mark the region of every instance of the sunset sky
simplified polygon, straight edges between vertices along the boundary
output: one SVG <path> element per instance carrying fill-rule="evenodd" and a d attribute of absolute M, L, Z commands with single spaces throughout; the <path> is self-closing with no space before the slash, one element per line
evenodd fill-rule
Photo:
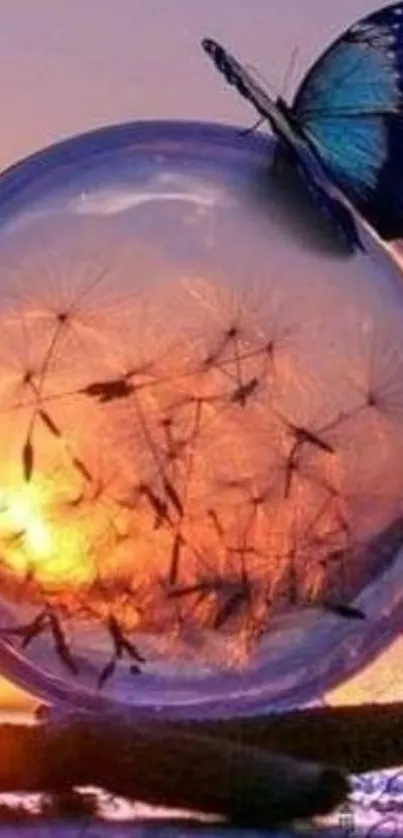
<path fill-rule="evenodd" d="M 228 46 L 240 60 L 251 65 L 279 93 L 294 49 L 298 50 L 294 75 L 287 90 L 290 97 L 310 64 L 340 31 L 380 5 L 376 0 L 302 0 L 286 3 L 282 0 L 123 0 L 33 0 L 2 0 L 0 8 L 0 64 L 2 73 L 0 167 L 4 168 L 27 154 L 62 138 L 105 124 L 137 119 L 198 119 L 250 125 L 254 119 L 252 111 L 215 73 L 198 44 L 203 37 L 211 36 Z M 403 698 L 403 677 L 399 688 L 397 669 L 403 657 L 403 643 L 397 645 L 369 677 L 339 692 L 340 701 L 384 696 Z M 27 706 L 28 699 L 4 682 L 0 682 L 0 699 L 4 706 Z"/>
<path fill-rule="evenodd" d="M 222 41 L 244 62 L 249 62 L 277 90 L 281 89 L 292 53 L 298 50 L 294 79 L 290 85 L 290 93 L 318 53 L 344 28 L 379 5 L 375 0 L 341 0 L 329 2 L 310 0 L 288 3 L 283 0 L 219 0 L 148 0 L 147 4 L 139 0 L 69 0 L 35 0 L 34 4 L 19 0 L 2 0 L 0 11 L 0 54 L 2 79 L 0 165 L 4 166 L 27 153 L 58 139 L 99 125 L 139 118 L 187 118 L 250 124 L 252 114 L 235 92 L 227 89 L 212 69 L 198 45 L 202 37 L 210 36 Z"/>

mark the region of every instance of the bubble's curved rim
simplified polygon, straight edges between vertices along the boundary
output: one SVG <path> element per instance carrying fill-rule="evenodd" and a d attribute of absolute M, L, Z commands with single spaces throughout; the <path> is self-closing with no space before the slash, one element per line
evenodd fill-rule
<path fill-rule="evenodd" d="M 249 154 L 254 152 L 269 159 L 272 151 L 272 141 L 267 136 L 257 133 L 242 136 L 242 128 L 234 125 L 224 125 L 219 123 L 181 120 L 144 120 L 110 125 L 90 130 L 56 142 L 17 161 L 0 173 L 0 206 L 17 198 L 22 198 L 22 192 L 26 186 L 32 186 L 37 178 L 43 183 L 44 176 L 67 166 L 84 165 L 86 159 L 104 156 L 109 152 L 115 153 L 133 143 L 142 144 L 159 140 L 179 142 L 191 142 L 207 140 L 217 146 L 230 147 L 237 151 Z"/>
<path fill-rule="evenodd" d="M 71 709 L 95 712 L 117 711 L 132 718 L 189 719 L 208 719 L 255 715 L 267 712 L 284 712 L 319 700 L 325 693 L 361 670 L 402 631 L 403 623 L 402 609 L 403 595 L 396 596 L 396 592 L 402 581 L 403 561 L 403 547 L 396 552 L 393 567 L 386 572 L 380 582 L 369 585 L 356 601 L 370 613 L 373 600 L 380 595 L 392 604 L 390 611 L 385 608 L 380 619 L 375 621 L 367 636 L 360 638 L 360 630 L 344 623 L 340 628 L 340 640 L 335 648 L 334 637 L 340 622 L 335 616 L 326 616 L 315 650 L 311 644 L 309 659 L 304 668 L 306 676 L 304 683 L 283 689 L 280 695 L 273 695 L 273 691 L 266 679 L 267 667 L 263 666 L 253 673 L 248 672 L 248 683 L 224 694 L 213 694 L 211 682 L 206 685 L 209 689 L 200 691 L 193 699 L 171 702 L 153 700 L 131 703 L 84 688 L 41 669 L 23 656 L 8 643 L 0 640 L 0 672 L 23 689 L 27 690 L 46 703 L 67 710 Z M 231 675 L 226 680 L 228 684 L 232 680 L 235 686 L 236 678 Z M 323 663 L 315 667 L 315 658 Z"/>
<path fill-rule="evenodd" d="M 402 597 L 396 596 L 397 580 L 401 583 L 399 567 L 403 562 L 403 552 L 395 551 L 395 564 L 384 575 L 380 583 L 370 585 L 359 599 L 370 610 L 378 591 L 377 585 L 383 584 L 386 606 L 373 631 L 369 631 L 364 643 L 362 639 L 362 625 L 340 624 L 340 620 L 330 615 L 322 618 L 315 648 L 306 649 L 308 657 L 304 670 L 304 683 L 288 685 L 283 661 L 281 668 L 285 683 L 276 696 L 267 681 L 267 666 L 261 666 L 245 677 L 234 675 L 209 677 L 194 698 L 189 698 L 189 680 L 184 686 L 182 698 L 176 701 L 157 701 L 155 688 L 147 702 L 126 703 L 100 696 L 41 670 L 22 656 L 5 641 L 0 641 L 0 671 L 21 686 L 49 702 L 95 710 L 119 707 L 131 714 L 164 717 L 221 717 L 231 715 L 246 715 L 267 710 L 280 710 L 310 702 L 362 667 L 402 629 Z M 143 146 L 157 142 L 197 145 L 204 142 L 232 153 L 231 165 L 238 168 L 256 158 L 269 161 L 274 143 L 263 134 L 241 135 L 241 128 L 208 122 L 159 120 L 127 123 L 103 127 L 58 142 L 14 164 L 0 175 L 0 230 L 3 212 L 13 215 L 25 203 L 27 192 L 35 199 L 35 190 L 42 194 L 46 177 L 50 176 L 53 189 L 59 178 L 65 184 L 69 170 L 83 167 L 90 159 L 92 163 L 108 154 L 116 154 L 133 144 Z M 338 624 L 340 641 L 334 650 L 334 638 Z M 214 691 L 214 682 L 221 678 L 222 689 Z"/>

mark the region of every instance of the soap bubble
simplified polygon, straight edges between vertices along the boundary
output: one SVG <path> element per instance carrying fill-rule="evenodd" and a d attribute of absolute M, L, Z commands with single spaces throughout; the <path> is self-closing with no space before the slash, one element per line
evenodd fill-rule
<path fill-rule="evenodd" d="M 240 137 L 236 130 L 206 125 L 149 123 L 110 128 L 66 142 L 17 165 L 0 179 L 0 424 L 2 447 L 0 490 L 0 671 L 47 700 L 96 708 L 115 702 L 132 710 L 186 715 L 244 712 L 311 701 L 362 665 L 400 631 L 403 470 L 397 467 L 403 456 L 403 288 L 392 260 L 379 249 L 350 251 L 290 175 L 269 170 L 270 143 L 262 137 Z"/>

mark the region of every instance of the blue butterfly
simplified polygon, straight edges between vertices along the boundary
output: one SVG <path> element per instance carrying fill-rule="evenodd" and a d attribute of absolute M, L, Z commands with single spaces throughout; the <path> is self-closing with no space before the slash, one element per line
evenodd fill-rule
<path fill-rule="evenodd" d="M 351 207 L 367 220 L 382 238 L 390 240 L 403 236 L 403 1 L 372 14 L 355 24 L 330 45 L 313 65 L 302 82 L 290 107 L 281 97 L 274 101 L 256 81 L 250 73 L 218 43 L 210 39 L 203 39 L 202 45 L 226 80 L 254 105 L 260 116 L 269 122 L 280 143 L 296 163 L 322 206 L 327 209 L 349 238 L 357 240 Z"/>

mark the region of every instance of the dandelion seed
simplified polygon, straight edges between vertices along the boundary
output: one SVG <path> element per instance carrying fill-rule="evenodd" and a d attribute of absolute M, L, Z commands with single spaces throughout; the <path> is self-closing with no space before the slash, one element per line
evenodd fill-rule
<path fill-rule="evenodd" d="M 136 665 L 131 665 L 130 671 L 133 675 L 136 669 L 136 674 L 140 674 L 140 670 L 137 664 L 146 662 L 144 657 L 137 648 L 135 644 L 130 641 L 125 636 L 118 621 L 114 615 L 110 614 L 107 620 L 107 630 L 112 640 L 114 651 L 111 659 L 102 670 L 97 680 L 98 688 L 101 688 L 112 676 L 116 669 L 117 661 L 121 659 L 125 653 L 133 660 L 137 662 Z"/>
<path fill-rule="evenodd" d="M 226 331 L 216 350 L 208 355 L 206 357 L 203 362 L 203 366 L 207 368 L 213 365 L 217 361 L 219 360 L 222 355 L 225 351 L 229 343 L 237 338 L 240 332 L 237 326 L 233 325 Z"/>
<path fill-rule="evenodd" d="M 34 619 L 30 625 L 28 625 L 22 633 L 23 635 L 21 643 L 21 648 L 23 649 L 27 648 L 29 644 L 45 630 L 46 626 L 46 613 L 44 612 Z"/>
<path fill-rule="evenodd" d="M 91 473 L 85 464 L 79 457 L 73 456 L 72 459 L 72 464 L 77 470 L 85 479 L 87 481 L 91 483 L 93 482 L 93 477 Z"/>
<path fill-rule="evenodd" d="M 46 627 L 47 618 L 46 609 L 37 615 L 30 623 L 12 627 L 0 627 L 0 636 L 9 636 L 21 637 L 21 648 L 23 649 L 27 648 L 34 639 L 41 634 Z"/>
<path fill-rule="evenodd" d="M 258 377 L 254 377 L 249 381 L 238 386 L 238 387 L 231 396 L 231 402 L 238 403 L 243 407 L 246 405 L 247 401 L 250 397 L 256 390 L 259 383 Z"/>
<path fill-rule="evenodd" d="M 304 444 L 310 444 L 319 449 L 330 454 L 335 454 L 334 447 L 320 436 L 321 431 L 317 432 L 311 430 L 303 426 L 297 425 L 283 415 L 276 409 L 272 408 L 273 411 L 294 436 L 296 445 L 301 446 Z"/>
<path fill-rule="evenodd" d="M 26 529 L 22 529 L 2 540 L 6 547 L 10 547 L 14 546 L 23 541 L 26 535 Z"/>
<path fill-rule="evenodd" d="M 71 508 L 79 508 L 85 501 L 85 496 L 84 492 L 80 492 L 76 497 L 66 502 L 66 506 L 70 507 Z"/>
<path fill-rule="evenodd" d="M 169 499 L 174 507 L 178 513 L 181 518 L 184 513 L 183 505 L 179 496 L 175 488 L 171 482 L 165 476 L 163 479 L 163 486 L 166 493 Z"/>
<path fill-rule="evenodd" d="M 167 504 L 159 498 L 147 484 L 141 483 L 138 488 L 139 495 L 144 495 L 147 499 L 156 516 L 154 526 L 157 530 L 162 523 L 171 521 L 168 511 Z"/>
<path fill-rule="evenodd" d="M 115 672 L 117 663 L 115 659 L 113 659 L 107 663 L 100 673 L 97 680 L 97 686 L 99 690 L 101 689 L 112 676 Z"/>
<path fill-rule="evenodd" d="M 34 451 L 32 442 L 30 438 L 28 438 L 25 443 L 22 450 L 23 475 L 26 482 L 30 482 L 33 473 L 34 463 Z"/>
<path fill-rule="evenodd" d="M 83 388 L 81 392 L 86 395 L 98 399 L 101 404 L 119 399 L 126 398 L 134 392 L 134 385 L 124 377 L 113 379 L 107 381 L 101 381 L 92 383 Z"/>
<path fill-rule="evenodd" d="M 124 651 L 126 647 L 132 648 L 124 636 L 124 635 L 118 621 L 114 615 L 109 615 L 107 622 L 107 626 L 108 630 L 113 642 L 115 653 L 118 658 L 122 657 Z"/>
<path fill-rule="evenodd" d="M 214 587 L 210 581 L 202 580 L 204 581 L 197 582 L 191 585 L 180 587 L 175 586 L 168 590 L 167 597 L 174 599 L 190 596 L 190 595 L 203 593 L 204 594 L 210 594 L 214 589 Z"/>
<path fill-rule="evenodd" d="M 299 460 L 298 462 L 299 447 L 297 441 L 293 446 L 289 454 L 287 461 L 285 470 L 284 485 L 284 497 L 286 500 L 289 496 L 291 491 L 294 474 L 298 472 L 299 468 Z"/>
<path fill-rule="evenodd" d="M 213 524 L 215 530 L 220 539 L 223 540 L 225 536 L 224 529 L 220 521 L 216 511 L 212 508 L 207 509 L 207 514 Z"/>
<path fill-rule="evenodd" d="M 129 657 L 141 663 L 146 663 L 146 659 L 140 652 L 135 644 L 127 639 L 127 637 L 122 636 L 121 641 L 123 650 L 129 655 Z"/>
<path fill-rule="evenodd" d="M 242 591 L 238 590 L 228 597 L 224 604 L 219 609 L 213 621 L 213 629 L 217 631 L 221 629 L 233 616 L 237 614 L 242 607 L 244 602 L 244 594 Z"/>
<path fill-rule="evenodd" d="M 48 413 L 42 409 L 38 410 L 38 415 L 44 424 L 53 435 L 58 438 L 62 437 L 62 433 L 60 429 Z"/>
<path fill-rule="evenodd" d="M 177 533 L 174 538 L 168 576 L 168 581 L 171 586 L 176 585 L 179 574 L 179 568 L 181 551 L 184 543 L 181 533 Z"/>
<path fill-rule="evenodd" d="M 367 615 L 360 609 L 356 607 L 345 604 L 336 604 L 327 602 L 323 602 L 322 605 L 325 609 L 330 611 L 342 617 L 350 619 L 354 619 L 365 620 Z"/>
<path fill-rule="evenodd" d="M 59 658 L 63 664 L 72 674 L 77 675 L 79 674 L 79 669 L 71 654 L 69 646 L 66 637 L 59 620 L 52 610 L 48 609 L 47 615 L 51 631 L 55 644 L 55 650 Z"/>

